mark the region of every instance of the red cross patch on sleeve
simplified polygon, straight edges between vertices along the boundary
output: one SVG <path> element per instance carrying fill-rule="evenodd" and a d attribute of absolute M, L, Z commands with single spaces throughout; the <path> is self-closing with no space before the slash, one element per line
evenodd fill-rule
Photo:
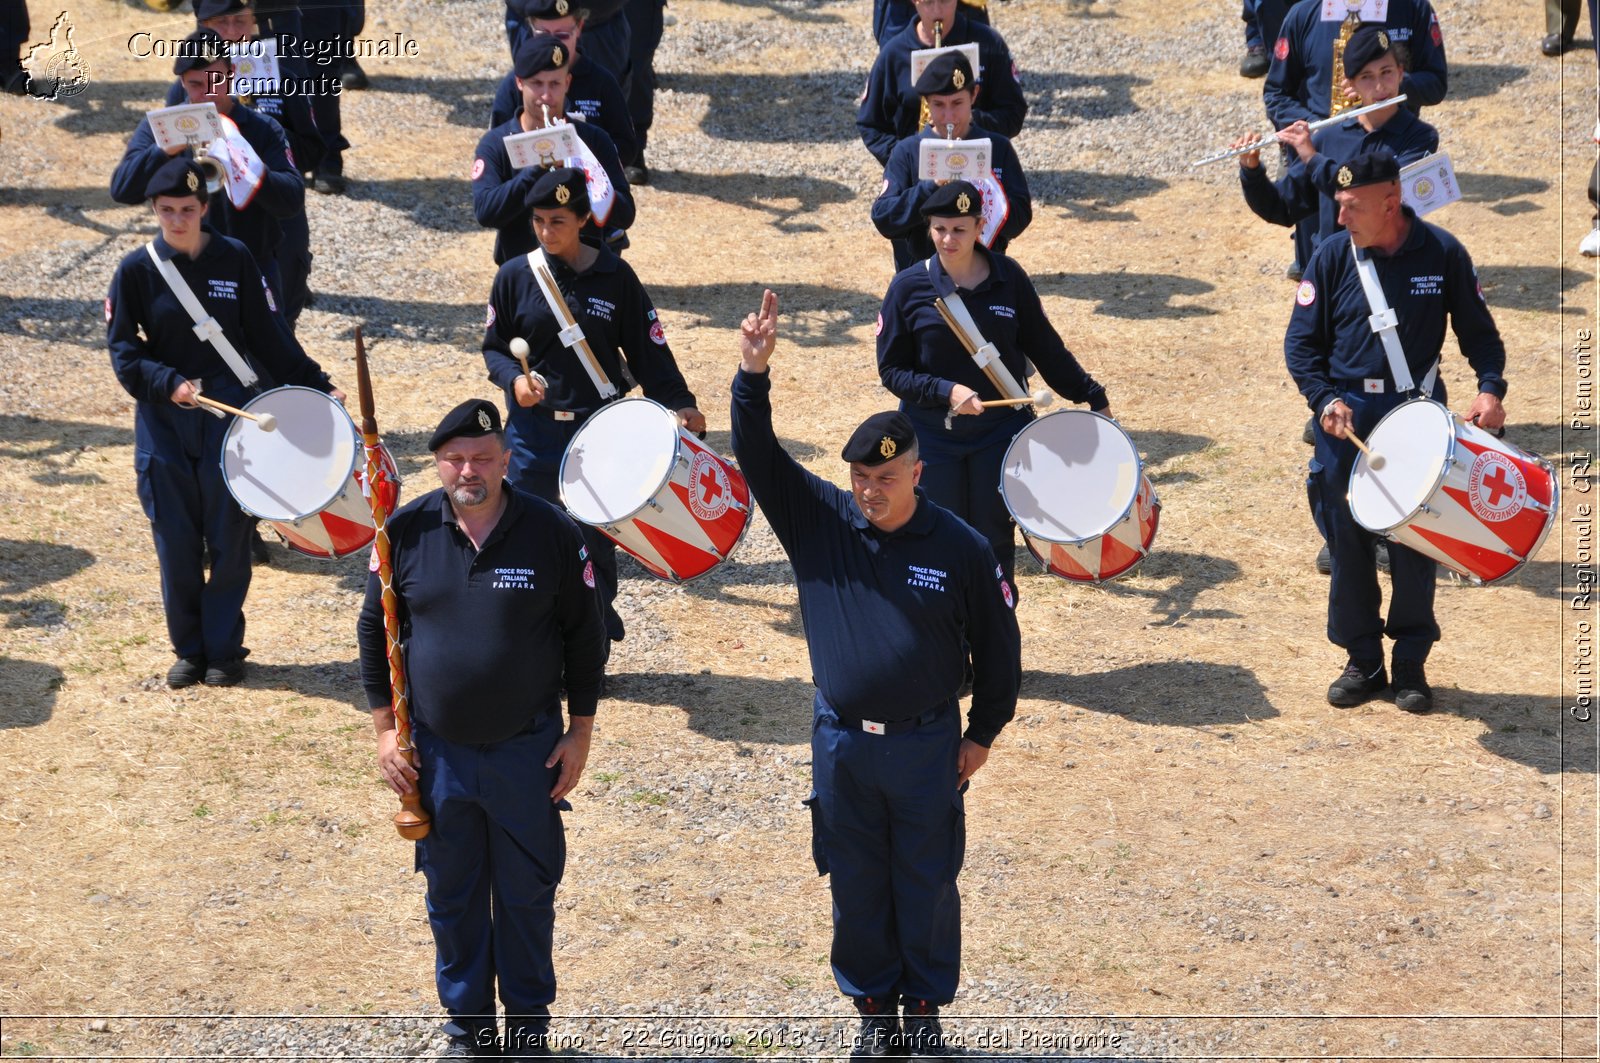
<path fill-rule="evenodd" d="M 112 321 L 113 315 L 113 307 L 109 296 L 105 298 L 104 307 L 104 312 L 107 325 Z"/>
<path fill-rule="evenodd" d="M 471 172 L 470 179 L 475 181 L 481 177 L 485 168 L 485 163 L 484 159 L 480 157 L 475 159 Z"/>
<path fill-rule="evenodd" d="M 1276 42 L 1274 49 L 1274 57 L 1281 62 L 1287 60 L 1290 49 L 1289 43 L 1286 37 L 1280 37 Z"/>

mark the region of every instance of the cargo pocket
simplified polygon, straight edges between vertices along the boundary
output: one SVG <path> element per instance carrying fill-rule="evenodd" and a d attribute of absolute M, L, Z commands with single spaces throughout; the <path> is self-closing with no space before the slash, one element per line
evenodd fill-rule
<path fill-rule="evenodd" d="M 1323 539 L 1327 539 L 1326 523 L 1324 517 L 1319 481 L 1323 470 L 1322 463 L 1313 458 L 1308 465 L 1308 474 L 1305 482 L 1308 504 L 1314 525 Z"/>
<path fill-rule="evenodd" d="M 136 450 L 134 457 L 136 476 L 136 488 L 141 507 L 148 520 L 154 523 L 157 519 L 154 488 L 152 481 L 152 466 L 158 459 L 148 453 Z"/>
<path fill-rule="evenodd" d="M 826 876 L 829 870 L 826 852 L 826 830 L 823 812 L 821 808 L 819 795 L 814 789 L 810 796 L 802 802 L 810 810 L 812 831 L 812 854 L 819 876 Z"/>
<path fill-rule="evenodd" d="M 966 819 L 964 805 L 964 796 L 970 786 L 970 780 L 961 785 L 952 798 L 953 810 L 953 819 L 951 827 L 951 847 L 950 878 L 953 882 L 963 867 L 966 843 Z"/>

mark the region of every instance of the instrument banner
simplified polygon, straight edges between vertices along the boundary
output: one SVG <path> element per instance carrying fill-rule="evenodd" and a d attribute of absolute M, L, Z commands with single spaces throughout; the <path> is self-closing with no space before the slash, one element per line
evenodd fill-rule
<path fill-rule="evenodd" d="M 218 116 L 225 131 L 222 136 L 212 141 L 206 149 L 208 155 L 222 163 L 226 175 L 225 186 L 229 200 L 236 209 L 243 209 L 251 202 L 264 181 L 266 165 L 232 121 L 224 116 Z"/>
<path fill-rule="evenodd" d="M 1403 203 L 1411 207 L 1417 215 L 1421 216 L 1463 198 L 1448 154 L 1440 152 L 1416 161 L 1402 168 L 1400 174 Z"/>
<path fill-rule="evenodd" d="M 992 248 L 1009 214 L 1009 201 L 1001 183 L 991 172 L 982 179 L 973 182 L 982 194 L 982 212 L 980 222 L 979 238 L 985 247 Z"/>
<path fill-rule="evenodd" d="M 553 167 L 580 153 L 582 143 L 572 126 L 565 122 L 556 122 L 545 128 L 506 136 L 503 142 L 512 166 L 519 169 L 532 166 Z"/>
<path fill-rule="evenodd" d="M 202 104 L 186 104 L 152 110 L 146 114 L 157 145 L 165 151 L 198 143 L 207 144 L 225 135 L 221 118 L 214 104 L 209 102 Z"/>
<path fill-rule="evenodd" d="M 908 88 L 913 87 L 930 62 L 942 54 L 949 52 L 960 52 L 965 55 L 975 76 L 981 80 L 981 69 L 978 44 L 974 43 L 913 50 L 910 54 L 910 83 Z"/>
<path fill-rule="evenodd" d="M 281 77 L 278 56 L 278 44 L 275 38 L 265 38 L 257 40 L 232 44 L 229 48 L 234 70 L 233 93 L 240 95 L 267 95 L 278 94 Z"/>
<path fill-rule="evenodd" d="M 1348 15 L 1356 14 L 1361 22 L 1374 22 L 1383 23 L 1387 21 L 1388 0 L 1363 0 L 1358 4 L 1347 3 L 1346 0 L 1322 0 L 1320 17 L 1320 21 L 1335 21 L 1342 22 Z"/>
<path fill-rule="evenodd" d="M 918 177 L 922 180 L 944 181 L 962 179 L 977 183 L 990 175 L 993 155 L 991 139 L 959 140 L 927 138 L 919 143 Z"/>

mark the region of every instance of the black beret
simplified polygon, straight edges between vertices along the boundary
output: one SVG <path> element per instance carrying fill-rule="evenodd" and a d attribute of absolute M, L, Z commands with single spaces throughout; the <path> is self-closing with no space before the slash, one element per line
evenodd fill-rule
<path fill-rule="evenodd" d="M 973 184 L 964 180 L 953 180 L 937 189 L 924 203 L 919 211 L 924 219 L 936 217 L 980 217 L 982 212 L 982 194 Z"/>
<path fill-rule="evenodd" d="M 913 424 L 907 415 L 898 411 L 887 411 L 870 415 L 855 431 L 842 449 L 841 456 L 847 462 L 876 466 L 902 455 L 914 445 L 916 439 Z"/>
<path fill-rule="evenodd" d="M 561 167 L 544 172 L 535 182 L 525 197 L 525 205 L 531 209 L 552 209 L 563 207 L 570 209 L 580 217 L 589 212 L 590 206 L 587 194 L 587 186 L 584 171 L 575 168 Z"/>
<path fill-rule="evenodd" d="M 960 50 L 952 50 L 940 54 L 929 63 L 913 87 L 916 94 L 920 96 L 949 94 L 974 87 L 975 83 L 971 66 L 965 55 Z"/>
<path fill-rule="evenodd" d="M 201 22 L 245 10 L 251 5 L 244 0 L 194 0 L 194 10 L 197 21 Z"/>
<path fill-rule="evenodd" d="M 528 78 L 545 71 L 566 69 L 572 58 L 570 47 L 552 34 L 536 33 L 525 39 L 516 49 L 514 59 L 514 70 L 517 77 Z"/>
<path fill-rule="evenodd" d="M 475 399 L 462 403 L 446 414 L 428 441 L 428 449 L 435 452 L 451 439 L 480 437 L 501 431 L 501 421 L 497 405 L 487 400 Z"/>
<path fill-rule="evenodd" d="M 1341 191 L 1370 185 L 1398 181 L 1400 172 L 1400 167 L 1393 153 L 1385 148 L 1379 148 L 1356 156 L 1340 166 L 1335 175 L 1336 183 Z"/>
<path fill-rule="evenodd" d="M 525 19 L 535 18 L 549 20 L 571 16 L 581 18 L 584 12 L 575 0 L 514 0 L 516 13 Z"/>
<path fill-rule="evenodd" d="M 1391 36 L 1381 23 L 1361 23 L 1353 32 L 1345 47 L 1342 60 L 1344 78 L 1353 79 L 1366 65 L 1390 52 L 1392 47 Z"/>
<path fill-rule="evenodd" d="M 218 33 L 208 28 L 201 28 L 183 39 L 177 46 L 177 58 L 174 63 L 173 74 L 180 76 L 191 70 L 202 68 L 221 61 L 231 63 L 226 42 Z"/>
<path fill-rule="evenodd" d="M 193 195 L 204 200 L 205 175 L 198 165 L 187 156 L 179 156 L 170 159 L 160 166 L 146 184 L 144 191 L 145 199 L 151 199 L 158 196 L 171 196 L 180 197 Z"/>

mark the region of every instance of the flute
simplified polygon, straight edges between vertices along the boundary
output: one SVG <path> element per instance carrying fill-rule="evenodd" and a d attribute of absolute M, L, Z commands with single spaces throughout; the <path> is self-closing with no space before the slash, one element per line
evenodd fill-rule
<path fill-rule="evenodd" d="M 1313 132 L 1344 120 L 1404 102 L 1408 98 L 1405 93 L 1390 99 L 1358 108 L 1342 111 L 1338 115 L 1310 123 L 1309 129 Z M 1232 149 L 1196 160 L 1189 165 L 1192 168 L 1262 150 L 1275 144 L 1281 143 L 1278 133 L 1270 137 L 1241 148 Z"/>

